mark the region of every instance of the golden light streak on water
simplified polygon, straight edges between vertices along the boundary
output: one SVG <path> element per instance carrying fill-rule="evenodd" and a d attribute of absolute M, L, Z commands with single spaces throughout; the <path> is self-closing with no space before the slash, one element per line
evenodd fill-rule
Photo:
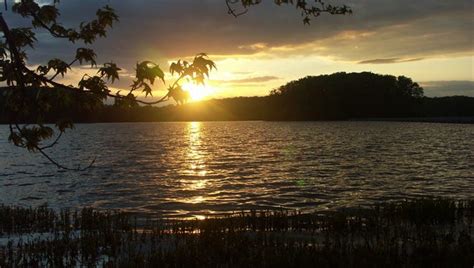
<path fill-rule="evenodd" d="M 187 148 L 186 156 L 187 170 L 184 172 L 194 178 L 193 180 L 188 178 L 184 180 L 184 184 L 187 190 L 195 191 L 205 189 L 208 183 L 208 181 L 205 177 L 207 173 L 206 160 L 206 156 L 202 150 L 201 127 L 202 122 L 189 122 L 187 126 L 187 133 L 189 137 L 189 142 Z M 186 199 L 185 202 L 191 203 L 195 204 L 204 202 L 206 198 L 202 196 L 194 196 L 194 197 Z"/>

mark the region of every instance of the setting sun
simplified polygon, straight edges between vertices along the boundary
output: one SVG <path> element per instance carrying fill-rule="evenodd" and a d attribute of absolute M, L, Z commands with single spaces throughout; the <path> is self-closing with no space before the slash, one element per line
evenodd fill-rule
<path fill-rule="evenodd" d="M 186 91 L 188 91 L 191 97 L 191 101 L 199 101 L 211 95 L 214 91 L 214 90 L 211 86 L 207 85 L 199 85 L 192 83 L 187 83 L 182 86 L 182 88 Z"/>

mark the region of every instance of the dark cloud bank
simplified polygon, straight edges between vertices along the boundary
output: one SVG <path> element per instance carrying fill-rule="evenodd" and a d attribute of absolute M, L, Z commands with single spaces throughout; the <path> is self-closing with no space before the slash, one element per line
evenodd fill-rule
<path fill-rule="evenodd" d="M 409 0 L 390 1 L 386 0 L 341 1 L 353 7 L 355 14 L 348 16 L 322 16 L 314 21 L 311 26 L 303 26 L 299 14 L 291 6 L 277 7 L 269 1 L 252 9 L 246 15 L 236 19 L 228 15 L 224 0 L 163 0 L 157 1 L 147 0 L 122 1 L 116 0 L 101 1 L 91 0 L 67 0 L 60 3 L 65 25 L 72 26 L 93 17 L 96 9 L 107 4 L 115 8 L 121 19 L 120 23 L 110 32 L 108 39 L 97 42 L 96 46 L 104 61 L 121 55 L 119 61 L 129 64 L 145 57 L 167 58 L 189 55 L 204 51 L 213 54 L 247 54 L 256 53 L 255 49 L 248 49 L 252 44 L 265 43 L 268 47 L 283 46 L 294 46 L 309 42 L 326 39 L 345 31 L 367 32 L 374 31 L 382 35 L 384 30 L 388 27 L 404 25 L 399 32 L 392 32 L 393 40 L 377 40 L 384 48 L 384 55 L 375 59 L 418 59 L 422 53 L 427 56 L 446 53 L 472 52 L 472 14 L 473 2 L 469 0 L 446 1 L 430 0 L 413 1 Z M 73 50 L 73 46 L 47 38 L 45 34 L 40 36 L 39 53 L 32 57 L 31 61 L 39 61 L 53 54 L 65 55 Z M 360 55 L 361 59 L 339 51 L 342 57 L 349 57 L 356 61 L 366 62 L 367 55 Z M 338 54 L 338 44 L 329 42 L 334 48 L 331 53 Z M 8 14 L 8 20 L 16 23 L 20 21 Z M 424 35 L 414 41 L 413 35 Z M 409 44 L 403 42 L 410 36 Z M 394 40 L 399 40 L 395 45 Z"/>

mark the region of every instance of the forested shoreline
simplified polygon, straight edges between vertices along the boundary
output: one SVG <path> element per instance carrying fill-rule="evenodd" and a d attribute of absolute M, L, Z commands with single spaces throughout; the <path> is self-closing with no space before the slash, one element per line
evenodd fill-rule
<path fill-rule="evenodd" d="M 290 82 L 272 91 L 268 96 L 258 97 L 241 97 L 210 100 L 179 105 L 170 105 L 163 107 L 158 107 L 131 105 L 122 102 L 111 105 L 106 105 L 100 102 L 85 106 L 79 101 L 73 101 L 74 105 L 67 107 L 53 107 L 45 113 L 44 122 L 52 122 L 63 119 L 81 123 L 112 122 L 149 122 L 172 121 L 223 121 L 246 120 L 291 121 L 344 120 L 384 119 L 400 121 L 433 121 L 429 118 L 444 118 L 439 122 L 450 121 L 474 122 L 474 97 L 458 96 L 430 98 L 423 95 L 423 89 L 409 78 L 363 72 L 364 73 L 337 73 L 329 75 L 311 76 Z M 8 123 L 8 114 L 1 108 L 0 123 Z M 7 89 L 3 89 L 4 92 L 0 98 L 0 104 L 4 107 L 7 102 Z M 28 95 L 32 98 L 38 98 L 38 89 L 31 89 Z M 23 122 L 30 122 L 30 118 L 21 116 L 17 119 Z M 81 98 L 81 93 L 74 93 L 70 98 L 74 99 Z M 54 90 L 49 90 L 40 94 L 60 94 Z"/>

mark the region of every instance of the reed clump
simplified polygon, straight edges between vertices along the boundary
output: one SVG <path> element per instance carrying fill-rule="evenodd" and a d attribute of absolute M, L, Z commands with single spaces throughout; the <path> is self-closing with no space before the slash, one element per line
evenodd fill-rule
<path fill-rule="evenodd" d="M 470 267 L 474 262 L 474 200 L 425 199 L 378 204 L 370 208 L 355 208 L 317 214 L 304 214 L 288 211 L 254 211 L 238 213 L 218 218 L 208 218 L 204 220 L 138 220 L 135 216 L 118 211 L 101 211 L 90 208 L 55 211 L 45 206 L 30 208 L 0 206 L 0 267 L 40 267 L 44 266 L 67 267 L 75 266 L 98 267 L 246 267 L 251 266 L 274 267 L 412 267 L 416 266 L 437 267 Z"/>

